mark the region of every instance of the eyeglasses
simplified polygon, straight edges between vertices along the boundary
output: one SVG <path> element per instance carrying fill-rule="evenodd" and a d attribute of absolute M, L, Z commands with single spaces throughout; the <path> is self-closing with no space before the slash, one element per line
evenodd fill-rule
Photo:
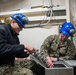
<path fill-rule="evenodd" d="M 23 27 L 21 24 L 17 22 L 17 23 L 20 28 L 24 28 Z"/>

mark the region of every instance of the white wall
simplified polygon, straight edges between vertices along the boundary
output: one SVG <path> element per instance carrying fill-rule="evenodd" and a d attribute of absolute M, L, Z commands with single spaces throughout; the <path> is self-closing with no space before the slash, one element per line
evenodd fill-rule
<path fill-rule="evenodd" d="M 46 37 L 53 34 L 58 34 L 58 26 L 53 26 L 49 29 L 41 28 L 36 28 L 24 29 L 22 32 L 21 31 L 19 36 L 21 44 L 28 44 L 35 47 L 35 48 L 40 49 L 40 47 Z"/>

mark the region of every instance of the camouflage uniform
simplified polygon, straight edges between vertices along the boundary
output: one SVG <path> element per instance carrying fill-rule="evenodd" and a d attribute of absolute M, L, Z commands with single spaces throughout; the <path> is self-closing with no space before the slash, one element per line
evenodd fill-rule
<path fill-rule="evenodd" d="M 68 38 L 66 41 L 62 43 L 60 43 L 59 36 L 60 35 L 50 35 L 52 36 L 48 36 L 45 40 L 41 47 L 41 51 L 43 51 L 47 57 L 47 55 L 48 55 L 52 57 L 62 57 L 62 58 L 67 60 L 70 59 L 68 60 L 74 59 L 76 51 L 75 52 L 75 48 L 73 42 L 71 42 Z"/>
<path fill-rule="evenodd" d="M 8 64 L 6 65 L 0 66 L 0 75 L 33 75 L 33 72 L 31 70 L 24 67 L 21 67 L 20 62 L 21 64 L 21 61 L 17 61 L 16 60 L 15 65 Z"/>
<path fill-rule="evenodd" d="M 19 63 L 21 68 L 25 68 L 30 69 L 34 74 L 36 71 L 36 69 L 37 63 L 32 60 L 26 60 L 28 59 L 24 60 L 21 61 L 17 60 L 15 61 L 18 63 Z"/>

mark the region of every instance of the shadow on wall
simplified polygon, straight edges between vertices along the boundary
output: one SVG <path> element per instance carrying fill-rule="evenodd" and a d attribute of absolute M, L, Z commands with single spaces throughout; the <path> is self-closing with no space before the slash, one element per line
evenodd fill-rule
<path fill-rule="evenodd" d="M 53 34 L 58 34 L 58 26 L 54 26 L 49 29 L 41 28 L 36 28 L 24 29 L 22 32 L 21 30 L 19 37 L 21 45 L 22 44 L 27 44 L 33 46 L 38 49 L 40 49 L 40 47 L 46 37 Z"/>

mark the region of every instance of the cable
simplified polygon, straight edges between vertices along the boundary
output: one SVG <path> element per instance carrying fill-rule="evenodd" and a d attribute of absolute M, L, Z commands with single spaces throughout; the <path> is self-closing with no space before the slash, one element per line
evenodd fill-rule
<path fill-rule="evenodd" d="M 49 3 L 50 3 L 49 5 L 50 5 L 50 6 L 46 6 L 48 9 L 51 9 L 49 11 L 44 14 L 48 16 L 47 14 L 51 15 L 49 17 L 50 17 L 50 18 L 46 24 L 48 24 L 50 21 L 51 20 L 52 12 L 53 12 L 53 9 L 52 9 L 53 6 L 52 6 L 52 0 L 51 0 L 51 3 L 50 3 L 50 0 L 49 0 Z M 47 18 L 46 16 L 46 19 L 45 19 L 45 16 L 40 24 L 40 25 L 44 23 Z M 43 0 L 44 3 L 44 0 Z M 51 4 L 51 5 L 50 4 Z M 51 6 L 51 7 L 50 6 Z M 49 13 L 48 13 L 49 12 Z M 45 20 L 44 19 L 45 19 Z"/>

